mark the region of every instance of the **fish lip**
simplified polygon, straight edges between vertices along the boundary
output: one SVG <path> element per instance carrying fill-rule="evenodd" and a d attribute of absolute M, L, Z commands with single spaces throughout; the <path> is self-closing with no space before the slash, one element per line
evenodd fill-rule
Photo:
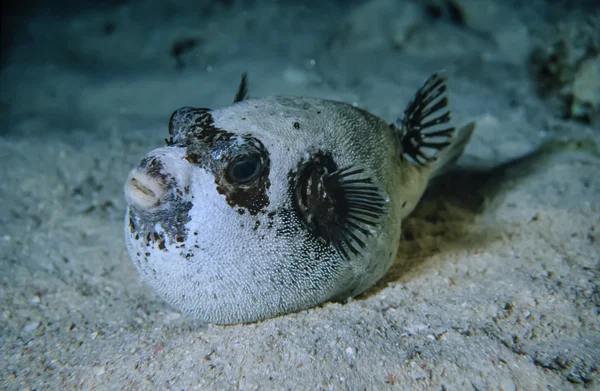
<path fill-rule="evenodd" d="M 126 201 L 129 206 L 146 210 L 151 210 L 160 205 L 165 195 L 166 190 L 162 178 L 150 175 L 150 174 L 137 168 L 132 170 L 125 184 L 124 189 Z"/>
<path fill-rule="evenodd" d="M 156 196 L 155 192 L 154 192 L 149 188 L 141 183 L 141 182 L 134 178 L 131 178 L 130 183 L 135 189 L 141 192 L 145 195 L 152 198 L 155 198 Z"/>

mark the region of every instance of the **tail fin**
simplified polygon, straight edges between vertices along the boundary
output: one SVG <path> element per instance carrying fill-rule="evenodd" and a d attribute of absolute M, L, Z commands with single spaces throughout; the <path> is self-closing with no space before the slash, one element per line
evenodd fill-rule
<path fill-rule="evenodd" d="M 450 144 L 435 155 L 436 160 L 430 164 L 432 164 L 431 178 L 441 175 L 454 165 L 464 151 L 472 135 L 475 128 L 475 122 L 470 122 L 459 130 L 457 135 L 451 140 Z"/>

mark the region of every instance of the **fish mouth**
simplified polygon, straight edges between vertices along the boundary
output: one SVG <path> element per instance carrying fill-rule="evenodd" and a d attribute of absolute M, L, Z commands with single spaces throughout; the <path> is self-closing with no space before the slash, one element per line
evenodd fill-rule
<path fill-rule="evenodd" d="M 157 207 L 160 203 L 165 191 L 162 181 L 158 178 L 138 169 L 131 170 L 131 172 L 124 188 L 125 198 L 130 205 L 143 209 L 151 209 Z"/>
<path fill-rule="evenodd" d="M 130 186 L 134 188 L 135 190 L 139 191 L 144 194 L 144 195 L 152 198 L 156 197 L 156 194 L 150 188 L 146 186 L 136 179 L 132 178 L 130 181 Z"/>

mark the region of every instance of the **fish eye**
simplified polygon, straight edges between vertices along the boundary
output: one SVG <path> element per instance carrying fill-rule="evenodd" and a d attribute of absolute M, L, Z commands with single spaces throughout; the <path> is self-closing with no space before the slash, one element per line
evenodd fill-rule
<path fill-rule="evenodd" d="M 247 155 L 238 158 L 227 166 L 227 175 L 230 182 L 238 183 L 242 184 L 250 182 L 258 176 L 262 169 L 262 163 L 259 155 Z"/>

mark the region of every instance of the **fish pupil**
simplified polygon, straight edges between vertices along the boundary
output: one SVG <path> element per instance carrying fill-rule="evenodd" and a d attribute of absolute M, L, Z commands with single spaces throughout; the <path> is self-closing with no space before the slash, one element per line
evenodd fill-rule
<path fill-rule="evenodd" d="M 234 182 L 241 183 L 246 183 L 251 181 L 257 177 L 261 169 L 261 164 L 259 156 L 245 156 L 233 162 L 230 166 L 228 172 L 229 179 Z"/>

